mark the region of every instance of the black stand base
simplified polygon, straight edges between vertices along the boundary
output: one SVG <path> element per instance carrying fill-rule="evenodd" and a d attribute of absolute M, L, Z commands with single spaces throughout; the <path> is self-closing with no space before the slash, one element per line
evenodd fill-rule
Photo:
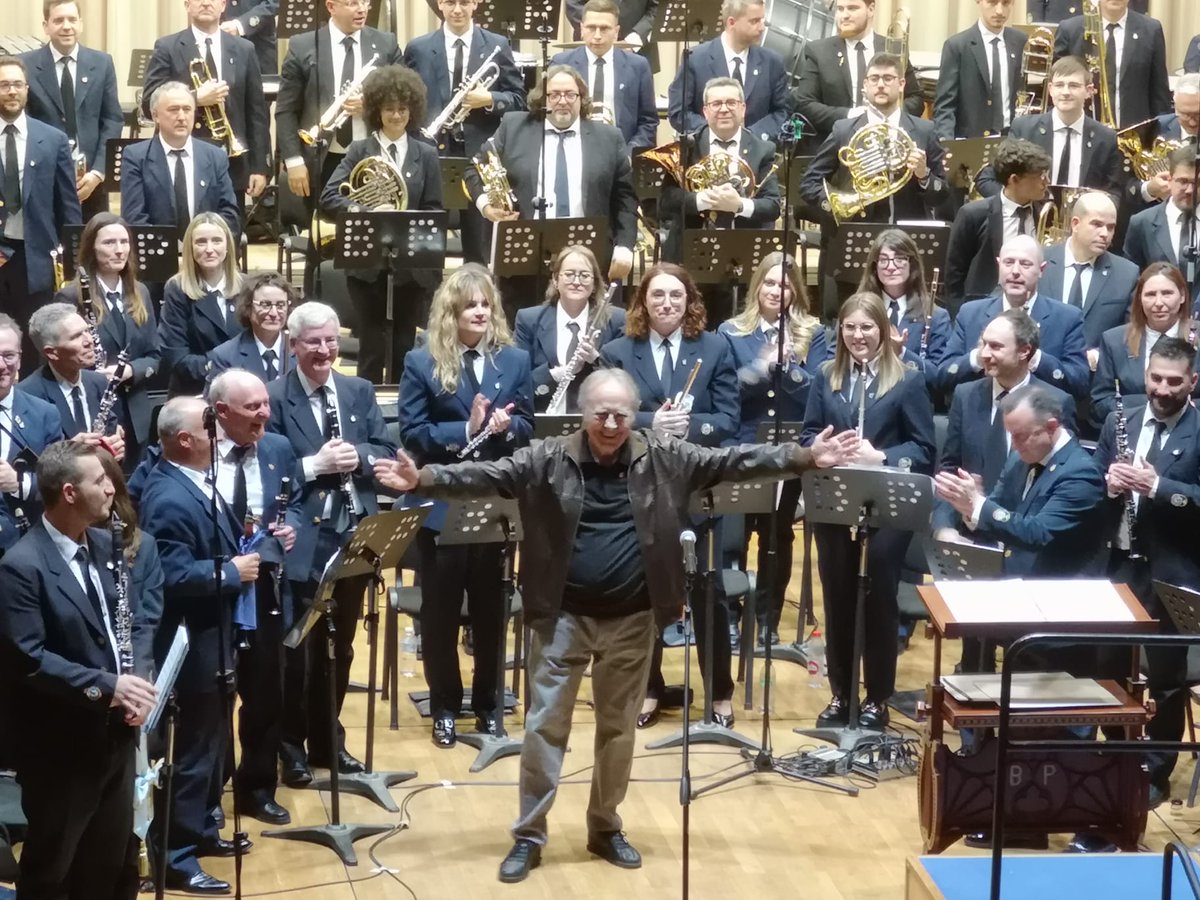
<path fill-rule="evenodd" d="M 474 732 L 458 735 L 457 741 L 477 749 L 479 753 L 469 769 L 470 773 L 477 773 L 484 770 L 494 762 L 500 759 L 520 754 L 522 749 L 522 741 L 509 735 L 494 735 L 485 733 Z"/>
<path fill-rule="evenodd" d="M 800 774 L 782 769 L 768 753 L 760 749 L 743 749 L 740 755 L 752 765 L 749 770 L 736 773 L 694 791 L 693 796 L 698 797 L 747 777 L 762 774 L 775 774 L 787 777 L 790 780 L 796 780 L 827 788 L 855 797 L 859 795 L 859 788 L 852 786 L 839 784 L 817 776 Z"/>
<path fill-rule="evenodd" d="M 776 661 L 786 661 L 796 663 L 806 668 L 810 660 L 809 650 L 807 641 L 804 642 L 795 642 L 773 646 L 771 651 L 772 659 Z M 757 646 L 754 654 L 757 659 L 765 656 L 765 649 Z"/>
<path fill-rule="evenodd" d="M 262 832 L 263 836 L 289 840 L 308 842 L 324 846 L 338 854 L 345 865 L 353 866 L 359 863 L 353 844 L 362 838 L 384 833 L 392 830 L 392 826 L 384 825 L 339 824 L 322 825 Z"/>
<path fill-rule="evenodd" d="M 416 777 L 417 771 L 377 771 L 364 773 L 340 774 L 338 778 L 338 787 L 341 792 L 352 794 L 371 800 L 388 812 L 399 812 L 399 808 L 388 790 L 392 787 Z M 307 788 L 313 790 L 330 790 L 332 786 L 332 779 L 328 777 L 314 778 Z"/>
<path fill-rule="evenodd" d="M 687 730 L 688 739 L 692 743 L 710 743 L 756 751 L 760 747 L 758 742 L 732 730 L 707 721 L 692 723 Z M 684 732 L 681 730 L 666 738 L 647 743 L 646 750 L 655 750 L 682 746 Z"/>
<path fill-rule="evenodd" d="M 819 740 L 823 740 L 835 745 L 841 750 L 851 752 L 855 750 L 863 743 L 876 741 L 883 735 L 882 731 L 867 729 L 860 727 L 840 727 L 810 728 L 812 729 L 799 728 L 793 729 L 794 733 Z"/>

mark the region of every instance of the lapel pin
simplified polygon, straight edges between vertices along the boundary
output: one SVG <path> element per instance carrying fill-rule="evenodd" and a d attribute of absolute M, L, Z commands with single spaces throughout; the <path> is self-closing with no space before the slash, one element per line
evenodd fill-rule
<path fill-rule="evenodd" d="M 357 416 L 353 414 L 350 417 L 350 422 L 353 423 L 357 421 Z"/>
<path fill-rule="evenodd" d="M 272 463 L 268 463 L 268 468 L 270 471 L 274 471 L 275 467 L 276 466 Z"/>
<path fill-rule="evenodd" d="M 1132 39 L 1134 40 L 1138 40 L 1139 38 L 1139 34 L 1135 31 L 1132 35 Z"/>
<path fill-rule="evenodd" d="M 200 187 L 205 187 L 207 186 L 205 181 L 201 179 L 200 183 Z"/>
<path fill-rule="evenodd" d="M 1172 451 L 1172 455 L 1176 457 L 1180 456 L 1182 452 L 1181 448 L 1176 448 Z"/>
<path fill-rule="evenodd" d="M 114 568 L 113 562 L 110 560 L 106 562 L 105 567 L 111 572 Z"/>
<path fill-rule="evenodd" d="M 1051 464 L 1048 469 L 1048 471 L 1052 473 L 1056 470 L 1057 466 L 1057 464 Z"/>
<path fill-rule="evenodd" d="M 88 77 L 86 76 L 82 76 L 81 81 L 86 84 L 88 81 Z"/>
<path fill-rule="evenodd" d="M 14 416 L 14 420 L 19 428 L 24 428 L 24 424 L 22 418 L 18 415 L 19 416 Z"/>
<path fill-rule="evenodd" d="M 752 75 L 756 76 L 757 77 L 759 73 L 759 71 L 756 67 L 756 69 L 752 70 Z"/>
<path fill-rule="evenodd" d="M 36 160 L 29 160 L 28 164 L 31 168 L 35 166 L 36 166 Z"/>
<path fill-rule="evenodd" d="M 625 87 L 624 83 L 620 83 L 618 86 L 618 90 L 623 90 L 626 88 Z"/>
<path fill-rule="evenodd" d="M 501 382 L 497 381 L 494 386 L 498 391 L 501 387 Z"/>
<path fill-rule="evenodd" d="M 1046 134 L 1046 129 L 1044 125 L 1040 125 L 1039 128 L 1039 133 L 1043 135 Z"/>

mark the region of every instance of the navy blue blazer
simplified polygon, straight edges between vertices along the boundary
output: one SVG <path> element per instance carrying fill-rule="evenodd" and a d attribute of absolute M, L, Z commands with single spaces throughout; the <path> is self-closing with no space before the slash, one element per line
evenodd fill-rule
<path fill-rule="evenodd" d="M 777 408 L 782 422 L 799 422 L 803 420 L 813 375 L 830 354 L 824 329 L 818 322 L 804 360 L 790 360 L 781 382 L 783 396 L 775 398 L 773 372 L 764 373 L 757 360 L 768 345 L 766 334 L 758 326 L 748 334 L 735 333 L 731 319 L 719 325 L 718 332 L 729 342 L 740 388 L 740 410 L 737 443 L 754 443 L 759 425 L 765 421 L 773 421 Z"/>
<path fill-rule="evenodd" d="M 1001 196 L 997 195 L 965 203 L 955 215 L 948 240 L 946 261 L 945 302 L 952 315 L 956 314 L 964 302 L 987 296 L 995 290 L 999 279 L 997 262 L 1004 239 L 1003 215 Z"/>
<path fill-rule="evenodd" d="M 901 324 L 901 334 L 907 333 L 901 355 L 901 360 L 906 366 L 915 367 L 924 374 L 931 397 L 939 387 L 940 369 L 947 356 L 952 326 L 950 314 L 944 308 L 936 306 L 927 324 L 916 307 L 910 305 Z M 921 350 L 923 338 L 926 344 L 923 357 Z M 928 337 L 923 337 L 928 323 Z"/>
<path fill-rule="evenodd" d="M 24 235 L 24 253 L 29 293 L 53 291 L 54 279 L 51 252 L 61 243 L 60 234 L 63 226 L 82 224 L 82 212 L 75 185 L 74 167 L 67 138 L 63 132 L 27 115 L 28 137 L 21 180 L 22 211 Z M 14 249 L 6 244 L 2 233 L 9 213 L 7 206 L 0 206 L 0 248 L 4 248 L 6 256 L 13 256 Z"/>
<path fill-rule="evenodd" d="M 12 462 L 25 448 L 38 456 L 47 446 L 64 438 L 62 420 L 57 406 L 25 390 L 18 390 L 13 393 L 13 420 L 10 426 L 8 462 Z M 41 501 L 35 471 L 31 468 L 19 470 L 28 474 L 28 489 L 23 491 L 24 496 L 4 495 L 5 504 L 10 514 L 21 508 L 32 523 L 41 515 Z"/>
<path fill-rule="evenodd" d="M 1111 328 L 1119 326 L 1128 321 L 1131 299 L 1140 274 L 1138 267 L 1129 261 L 1110 252 L 1106 252 L 1096 259 L 1083 310 L 1085 344 L 1089 349 L 1099 346 L 1102 335 Z M 1039 283 L 1049 296 L 1065 298 L 1065 245 L 1055 245 L 1045 250 L 1044 259 L 1046 264 Z"/>
<path fill-rule="evenodd" d="M 1104 535 L 1101 527 L 1106 489 L 1103 476 L 1091 455 L 1073 437 L 1053 457 L 1022 499 L 1030 467 L 1016 454 L 1012 454 L 999 480 L 984 502 L 974 534 L 985 539 L 1002 541 L 1005 545 L 1004 574 L 1010 577 L 1057 577 L 1102 576 L 1104 572 Z"/>
<path fill-rule="evenodd" d="M 245 369 L 260 378 L 264 383 L 268 383 L 265 365 L 260 354 L 252 329 L 246 329 L 208 352 L 206 357 L 208 362 L 207 375 L 209 380 L 227 369 L 234 368 Z M 277 373 L 282 373 L 285 365 L 288 370 L 295 368 L 295 356 L 288 351 L 286 360 L 276 362 Z"/>
<path fill-rule="evenodd" d="M 538 412 L 544 412 L 558 385 L 550 375 L 550 369 L 559 365 L 557 341 L 557 304 L 525 308 L 517 311 L 514 326 L 514 340 L 517 346 L 529 354 L 535 406 Z M 625 310 L 610 306 L 610 314 L 597 343 L 597 349 L 625 333 Z M 596 366 L 585 363 L 573 380 L 567 393 L 566 407 L 569 412 L 578 412 L 577 396 L 578 387 Z"/>
<path fill-rule="evenodd" d="M 123 218 L 132 225 L 175 226 L 177 222 L 172 181 L 165 152 L 159 139 L 155 136 L 148 140 L 127 146 L 122 158 L 121 187 L 121 207 Z M 235 236 L 240 234 L 241 222 L 229 169 L 228 158 L 223 150 L 198 139 L 192 139 L 191 146 L 193 155 L 194 213 L 211 212 L 219 214 L 226 222 Z"/>
<path fill-rule="evenodd" d="M 774 50 L 756 45 L 750 47 L 743 76 L 745 100 L 745 127 L 761 139 L 776 142 L 782 125 L 791 112 L 786 66 L 782 58 Z M 687 76 L 687 97 L 683 95 L 683 67 L 679 69 L 668 90 L 668 120 L 677 132 L 693 133 L 707 124 L 702 114 L 704 87 L 711 78 L 730 76 L 722 43 L 719 37 L 698 45 L 688 57 Z"/>
<path fill-rule="evenodd" d="M 1164 200 L 1132 216 L 1126 232 L 1122 255 L 1136 266 L 1139 271 L 1144 270 L 1150 263 L 1162 261 L 1178 267 L 1179 259 L 1172 245 L 1167 217 L 1167 204 Z M 1200 285 L 1197 286 L 1193 301 L 1200 301 Z"/>
<path fill-rule="evenodd" d="M 494 105 L 489 109 L 477 109 L 470 112 L 463 124 L 463 136 L 467 157 L 478 154 L 483 143 L 496 131 L 503 115 L 508 112 L 526 110 L 527 102 L 523 77 L 515 64 L 508 38 L 475 25 L 472 29 L 472 40 L 464 55 L 464 79 L 480 68 L 490 53 L 497 47 L 502 48 L 492 61 L 499 67 L 500 75 L 490 89 Z M 428 126 L 448 105 L 454 93 L 450 80 L 450 65 L 445 53 L 445 32 L 441 28 L 414 38 L 403 52 L 402 63 L 417 72 L 426 86 L 427 96 L 426 120 L 419 125 Z M 435 136 L 439 150 L 445 150 L 447 132 Z"/>
<path fill-rule="evenodd" d="M 1086 357 L 1082 314 L 1079 310 L 1042 293 L 1037 293 L 1032 315 L 1039 328 L 1041 357 L 1039 365 L 1034 373 L 1038 378 L 1079 398 L 1087 396 L 1091 373 Z M 1003 311 L 1005 300 L 999 293 L 993 296 L 971 301 L 963 305 L 956 317 L 941 375 L 942 386 L 947 392 L 959 384 L 982 377 L 982 370 L 973 368 L 969 358 L 987 324 Z"/>
<path fill-rule="evenodd" d="M 364 380 L 334 372 L 332 376 L 338 399 L 339 421 L 344 441 L 355 445 L 359 458 L 359 467 L 353 474 L 354 486 L 367 516 L 378 512 L 376 493 L 379 488 L 373 477 L 374 459 L 393 457 L 398 447 L 387 435 L 382 413 L 375 397 L 374 385 Z M 315 454 L 325 442 L 295 368 L 267 386 L 272 409 L 268 429 L 287 438 L 299 460 Z M 340 490 L 340 476 L 332 474 L 292 484 L 300 499 L 303 526 L 298 533 L 296 543 L 288 557 L 289 579 L 302 582 L 319 575 L 328 559 L 316 559 L 320 532 L 330 530 L 323 517 L 326 496 L 330 490 Z"/>
<path fill-rule="evenodd" d="M 164 365 L 171 374 L 171 393 L 200 393 L 208 375 L 208 353 L 240 333 L 240 327 L 236 322 L 230 323 L 218 295 L 211 292 L 194 301 L 185 294 L 176 277 L 165 285 L 158 337 Z"/>
<path fill-rule="evenodd" d="M 59 415 L 62 435 L 69 439 L 80 433 L 73 411 L 48 364 L 44 364 L 16 385 L 18 390 L 54 405 Z M 90 420 L 96 415 L 99 403 L 107 385 L 107 378 L 96 371 L 84 369 L 80 372 L 87 411 Z M 114 411 L 115 422 L 124 421 L 124 402 L 118 397 Z M 86 430 L 90 430 L 92 424 L 89 420 Z"/>
<path fill-rule="evenodd" d="M 402 444 L 420 465 L 456 463 L 468 439 L 466 431 L 474 393 L 468 380 L 461 376 L 454 394 L 447 393 L 436 379 L 432 354 L 424 348 L 408 351 L 399 389 L 399 425 Z M 480 390 L 492 403 L 491 409 L 512 405 L 510 426 L 506 432 L 491 436 L 474 453 L 472 460 L 489 460 L 511 455 L 517 448 L 527 445 L 532 438 L 534 417 L 533 385 L 529 354 L 519 347 L 507 346 L 485 355 Z M 437 504 L 423 525 L 438 531 L 444 522 L 445 504 Z"/>
<path fill-rule="evenodd" d="M 1127 412 L 1131 407 L 1146 403 L 1146 386 L 1145 379 L 1147 348 L 1140 345 L 1138 355 L 1130 354 L 1126 340 L 1129 325 L 1120 325 L 1105 332 L 1099 346 L 1099 358 L 1091 390 L 1091 410 L 1093 423 L 1098 429 L 1115 407 L 1115 383 L 1119 381 L 1124 406 Z M 1200 384 L 1192 395 L 1200 398 Z"/>
<path fill-rule="evenodd" d="M 21 535 L 15 519 L 8 507 L 8 502 L 0 503 L 0 557 L 19 540 Z"/>
<path fill-rule="evenodd" d="M 237 570 L 230 560 L 237 555 L 241 526 L 235 526 L 233 515 L 223 503 L 218 518 L 218 539 L 215 546 L 210 514 L 210 495 L 199 487 L 174 464 L 162 459 L 149 475 L 142 493 L 139 513 L 140 525 L 156 542 L 164 578 L 164 606 L 161 627 L 171 636 L 182 623 L 188 628 L 190 646 L 176 685 L 181 693 L 208 693 L 217 691 L 215 675 L 219 668 L 220 652 L 220 609 L 215 603 L 214 558 L 222 557 L 220 593 L 222 601 L 232 604 L 239 595 L 241 583 Z M 225 660 L 230 663 L 234 659 L 233 646 L 230 642 L 225 648 Z"/>
<path fill-rule="evenodd" d="M 647 59 L 627 50 L 617 49 L 614 52 L 613 73 L 605 73 L 607 77 L 615 78 L 616 125 L 621 131 L 632 152 L 656 146 L 658 119 L 651 68 Z M 571 66 L 588 82 L 591 61 L 586 47 L 579 47 L 556 54 L 551 60 L 551 65 L 562 64 Z"/>
<path fill-rule="evenodd" d="M 153 662 L 153 672 L 158 672 L 169 651 L 174 635 L 161 628 L 164 599 L 164 577 L 156 542 L 152 535 L 143 533 L 132 565 L 127 567 L 131 598 L 136 598 L 138 607 L 135 613 L 133 640 L 135 647 L 135 658 L 143 658 Z"/>
<path fill-rule="evenodd" d="M 124 124 L 124 114 L 119 100 L 114 63 L 110 54 L 79 45 L 74 88 L 78 148 L 85 156 L 89 170 L 106 171 L 107 141 L 121 138 Z M 20 55 L 27 68 L 29 86 L 27 114 L 65 133 L 66 123 L 60 84 L 62 70 L 55 66 L 53 54 L 48 44 Z"/>
<path fill-rule="evenodd" d="M 133 374 L 123 385 L 121 391 L 129 421 L 123 422 L 141 445 L 148 439 L 153 403 L 148 389 L 154 375 L 162 369 L 158 325 L 149 291 L 144 284 L 138 284 L 139 294 L 147 314 L 145 321 L 139 325 L 126 308 L 120 320 L 111 315 L 104 315 L 98 324 L 98 332 L 109 364 L 114 364 L 121 349 L 128 351 Z M 56 302 L 64 302 L 77 307 L 77 292 L 74 283 L 69 283 L 53 297 Z M 93 290 L 98 289 L 93 281 Z"/>
<path fill-rule="evenodd" d="M 670 392 L 672 397 L 684 388 L 696 363 L 700 361 L 700 368 L 691 391 L 693 402 L 686 441 L 711 447 L 720 446 L 736 436 L 739 423 L 740 395 L 733 353 L 728 341 L 720 335 L 706 331 L 693 338 L 682 337 L 679 348 L 673 349 L 674 365 Z M 635 428 L 652 428 L 654 413 L 669 399 L 664 392 L 649 338 L 635 338 L 624 336 L 611 341 L 601 349 L 603 365 L 625 369 L 633 378 L 639 389 L 641 404 L 634 423 Z"/>
<path fill-rule="evenodd" d="M 254 45 L 261 73 L 265 75 L 277 75 L 279 67 L 276 22 L 275 18 L 278 13 L 279 0 L 228 0 L 227 7 L 221 16 L 222 22 L 235 20 L 240 24 L 243 36 Z"/>
<path fill-rule="evenodd" d="M 931 402 L 922 373 L 909 369 L 902 380 L 884 395 L 878 395 L 876 378 L 867 388 L 863 435 L 876 449 L 886 453 L 885 465 L 928 474 L 932 473 L 936 452 L 936 443 Z M 823 429 L 832 424 L 836 433 L 857 428 L 859 409 L 847 378 L 843 380 L 843 389 L 835 393 L 828 382 L 828 371 L 835 363 L 831 360 L 818 369 L 808 396 L 804 419 L 803 444 L 808 447 Z"/>
<path fill-rule="evenodd" d="M 1137 543 L 1143 548 L 1152 548 L 1147 554 L 1152 579 L 1195 589 L 1200 588 L 1200 560 L 1195 551 L 1195 533 L 1200 524 L 1200 414 L 1193 405 L 1188 404 L 1174 427 L 1167 435 L 1154 466 L 1160 478 L 1154 497 L 1144 496 L 1140 499 L 1135 526 Z M 1094 458 L 1103 473 L 1116 459 L 1115 414 L 1110 414 L 1104 424 Z M 1125 508 L 1125 495 L 1114 498 L 1106 496 L 1107 533 L 1115 545 L 1116 536 Z M 1135 445 L 1145 420 L 1146 406 L 1126 407 L 1127 428 L 1131 444 Z"/>

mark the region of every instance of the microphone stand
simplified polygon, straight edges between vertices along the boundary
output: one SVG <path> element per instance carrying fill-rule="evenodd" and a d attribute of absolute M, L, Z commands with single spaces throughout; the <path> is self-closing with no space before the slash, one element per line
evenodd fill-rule
<path fill-rule="evenodd" d="M 540 176 L 538 180 L 538 192 L 533 198 L 534 218 L 544 221 L 547 217 L 546 180 L 547 169 L 546 160 L 546 126 L 550 113 L 550 101 L 548 95 L 548 74 L 549 63 L 548 48 L 553 29 L 547 18 L 543 13 L 541 24 L 537 26 L 541 57 L 541 86 L 543 105 L 543 116 L 541 124 L 539 142 Z M 546 262 L 542 244 L 542 239 L 539 231 L 538 246 L 538 259 L 539 263 L 535 277 L 535 298 L 543 295 L 542 275 Z M 582 122 L 577 118 L 575 125 L 579 132 L 582 146 Z M 498 714 L 503 718 L 503 707 Z"/>
<path fill-rule="evenodd" d="M 214 593 L 218 611 L 218 671 L 216 675 L 217 690 L 223 701 L 229 751 L 225 758 L 232 758 L 234 751 L 234 693 L 237 675 L 231 665 L 232 639 L 232 606 L 224 602 L 222 595 L 222 571 L 225 560 L 220 552 L 220 531 L 219 527 L 220 503 L 217 485 L 217 425 L 215 408 L 211 405 L 204 408 L 203 423 L 210 445 L 210 511 L 214 574 Z M 233 801 L 234 895 L 239 900 L 242 896 L 242 869 L 244 853 L 243 844 L 248 838 L 241 825 L 237 770 L 235 764 L 230 773 Z M 227 760 L 223 758 L 217 762 L 223 766 Z"/>
<path fill-rule="evenodd" d="M 681 748 L 680 802 L 682 809 L 682 899 L 688 900 L 689 890 L 690 805 L 692 797 L 690 763 L 690 703 L 686 700 L 691 696 L 690 679 L 690 662 L 693 624 L 691 598 L 698 567 L 695 547 L 696 535 L 690 528 L 680 534 L 680 540 L 684 549 L 685 581 L 683 616 L 684 659 L 683 710 L 683 726 Z"/>
<path fill-rule="evenodd" d="M 314 263 L 313 286 L 315 296 L 322 297 L 321 254 L 321 221 L 319 206 L 319 195 L 323 186 L 318 183 L 328 155 L 330 143 L 324 132 L 319 126 L 321 114 L 324 107 L 321 102 L 321 29 L 319 9 L 317 15 L 317 26 L 314 33 L 315 82 L 318 114 L 316 148 L 316 163 L 313 171 L 309 173 L 309 198 L 312 202 L 313 215 L 310 220 L 310 261 Z M 333 97 L 337 96 L 336 73 Z M 285 353 L 289 349 L 285 346 Z M 332 32 L 330 38 L 332 44 Z"/>
<path fill-rule="evenodd" d="M 1200 290 L 1200 222 L 1197 222 L 1198 204 L 1200 200 L 1200 156 L 1197 156 L 1193 176 L 1192 209 L 1190 213 L 1191 239 L 1190 246 L 1181 248 L 1181 255 L 1186 263 L 1185 279 L 1191 292 L 1189 306 L 1195 319 Z"/>

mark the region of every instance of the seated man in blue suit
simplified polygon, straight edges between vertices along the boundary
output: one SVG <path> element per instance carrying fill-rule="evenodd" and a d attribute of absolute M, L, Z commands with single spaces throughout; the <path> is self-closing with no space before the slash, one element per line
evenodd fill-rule
<path fill-rule="evenodd" d="M 1195 235 L 1198 220 L 1196 202 L 1193 189 L 1198 157 L 1196 147 L 1188 145 L 1172 151 L 1166 160 L 1170 179 L 1170 194 L 1166 201 L 1137 213 L 1130 221 L 1124 244 L 1123 255 L 1141 270 L 1153 262 L 1161 261 L 1176 265 L 1183 271 L 1186 279 L 1189 270 L 1183 250 L 1188 243 L 1182 239 L 1185 233 Z M 1194 301 L 1200 301 L 1200 280 L 1195 286 Z"/>
<path fill-rule="evenodd" d="M 123 156 L 121 184 L 122 217 L 131 225 L 176 226 L 181 236 L 196 213 L 212 212 L 222 216 L 236 237 L 242 229 L 226 153 L 221 149 L 192 137 L 196 111 L 195 102 L 187 86 L 179 82 L 165 82 L 155 89 L 148 104 L 158 133 L 149 140 L 128 146 Z"/>
<path fill-rule="evenodd" d="M 765 8 L 762 0 L 724 0 L 721 9 L 724 31 L 719 37 L 701 44 L 691 51 L 686 68 L 679 69 L 668 90 L 670 124 L 679 132 L 693 133 L 705 125 L 702 113 L 703 88 L 713 77 L 732 77 L 742 82 L 746 101 L 745 126 L 760 139 L 775 141 L 790 111 L 786 66 L 777 52 L 760 46 L 766 26 Z"/>
<path fill-rule="evenodd" d="M 983 368 L 979 360 L 978 342 L 986 324 L 1007 309 L 1023 308 L 1039 324 L 1041 344 L 1029 367 L 1040 379 L 1077 397 L 1087 396 L 1090 375 L 1085 349 L 1082 313 L 1077 309 L 1039 292 L 1039 283 L 1044 266 L 1041 248 L 1033 238 L 1026 235 L 1018 235 L 1003 244 L 998 259 L 1000 282 L 994 295 L 965 303 L 956 318 L 941 376 L 943 388 L 949 392 L 957 385 L 983 377 Z"/>
<path fill-rule="evenodd" d="M 611 121 L 622 133 L 632 153 L 655 147 L 658 118 L 651 69 L 647 59 L 628 50 L 614 48 L 618 33 L 620 10 L 615 0 L 590 0 L 584 7 L 581 30 L 585 45 L 557 54 L 550 63 L 571 65 L 587 80 L 593 103 L 593 116 L 601 109 L 613 117 Z"/>

